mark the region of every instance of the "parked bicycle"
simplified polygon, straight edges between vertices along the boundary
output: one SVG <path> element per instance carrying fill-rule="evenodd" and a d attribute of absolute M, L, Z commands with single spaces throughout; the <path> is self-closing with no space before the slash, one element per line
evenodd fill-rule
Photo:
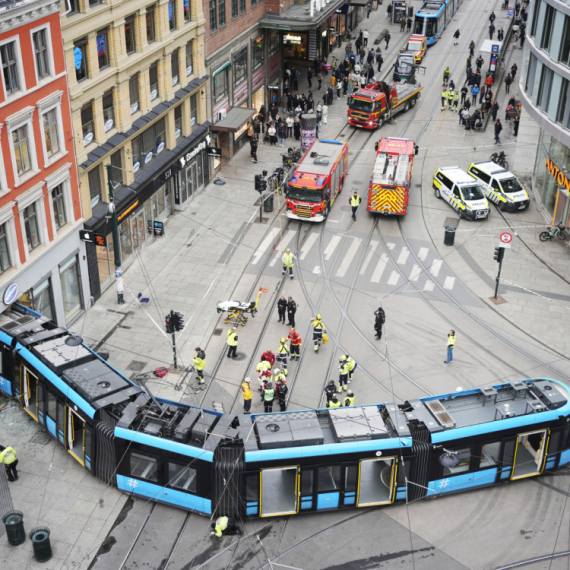
<path fill-rule="evenodd" d="M 549 240 L 553 240 L 555 236 L 562 240 L 567 239 L 564 233 L 565 229 L 560 223 L 555 227 L 548 227 L 548 231 L 544 231 L 539 234 L 539 239 L 544 242 Z"/>
<path fill-rule="evenodd" d="M 490 156 L 490 160 L 493 162 L 506 169 L 508 169 L 508 162 L 507 162 L 505 153 L 502 151 L 499 153 L 494 153 Z"/>

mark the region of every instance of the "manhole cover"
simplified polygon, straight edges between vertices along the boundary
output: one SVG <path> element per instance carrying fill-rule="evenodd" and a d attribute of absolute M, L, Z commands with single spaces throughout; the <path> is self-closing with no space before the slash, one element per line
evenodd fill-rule
<path fill-rule="evenodd" d="M 133 360 L 127 367 L 127 369 L 137 372 L 141 372 L 146 366 L 149 362 L 144 362 Z"/>
<path fill-rule="evenodd" d="M 214 330 L 212 334 L 214 335 L 212 336 L 221 336 L 223 329 L 219 328 L 218 328 Z"/>

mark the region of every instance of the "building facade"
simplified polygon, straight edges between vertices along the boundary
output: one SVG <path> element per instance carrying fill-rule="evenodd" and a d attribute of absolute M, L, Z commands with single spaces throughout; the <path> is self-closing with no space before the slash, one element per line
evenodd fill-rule
<path fill-rule="evenodd" d="M 7 1 L 3 0 L 0 15 L 0 60 L 2 67 L 2 87 L 0 91 L 0 273 L 1 311 L 14 301 L 19 301 L 49 317 L 62 326 L 70 326 L 89 304 L 89 289 L 85 247 L 79 236 L 82 219 L 68 90 L 60 23 L 60 0 Z"/>
<path fill-rule="evenodd" d="M 114 278 L 113 241 L 108 213 L 109 187 L 113 188 L 115 207 L 119 222 L 119 240 L 123 267 L 127 267 L 137 256 L 140 251 L 162 235 L 161 224 L 176 210 L 185 208 L 195 194 L 205 187 L 210 177 L 210 160 L 206 153 L 208 134 L 204 56 L 204 20 L 201 1 L 193 0 L 152 0 L 123 2 L 119 0 L 67 0 L 68 4 L 61 16 L 66 64 L 68 72 L 74 137 L 79 168 L 79 180 L 85 227 L 95 233 L 96 243 L 86 245 L 91 293 L 96 300 Z"/>
<path fill-rule="evenodd" d="M 570 223 L 570 25 L 570 3 L 558 0 L 534 0 L 529 11 L 525 57 L 525 65 L 521 76 L 520 93 L 524 108 L 540 128 L 538 147 L 533 173 L 533 186 L 537 197 L 546 215 L 556 223 L 562 222 L 565 226 Z"/>

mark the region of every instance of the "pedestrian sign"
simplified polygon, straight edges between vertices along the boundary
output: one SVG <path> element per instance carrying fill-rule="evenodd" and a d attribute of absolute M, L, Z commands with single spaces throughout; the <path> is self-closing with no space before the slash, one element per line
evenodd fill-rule
<path fill-rule="evenodd" d="M 500 237 L 501 242 L 505 244 L 509 244 L 512 240 L 512 234 L 508 233 L 509 232 L 505 232 L 501 234 Z"/>

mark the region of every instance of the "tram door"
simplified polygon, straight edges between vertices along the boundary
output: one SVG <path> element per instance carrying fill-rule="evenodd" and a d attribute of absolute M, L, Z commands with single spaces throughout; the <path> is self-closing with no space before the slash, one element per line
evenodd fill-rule
<path fill-rule="evenodd" d="M 38 377 L 22 364 L 21 366 L 21 391 L 24 410 L 30 414 L 38 422 Z"/>
<path fill-rule="evenodd" d="M 85 463 L 85 436 L 86 432 L 85 423 L 81 417 L 68 406 L 66 406 L 66 414 L 67 418 L 66 425 L 67 430 L 66 437 L 67 449 L 83 466 Z"/>
<path fill-rule="evenodd" d="M 550 430 L 539 430 L 518 435 L 516 444 L 513 469 L 511 477 L 512 480 L 538 475 L 543 471 L 548 443 Z"/>
<path fill-rule="evenodd" d="M 365 507 L 393 503 L 395 498 L 397 469 L 397 458 L 394 457 L 390 458 L 377 458 L 360 460 L 359 479 L 357 502 L 357 507 Z"/>
<path fill-rule="evenodd" d="M 281 468 L 270 468 L 261 470 L 261 497 L 260 516 L 264 517 L 296 514 L 299 510 L 300 482 L 300 470 L 299 466 L 289 466 Z"/>

